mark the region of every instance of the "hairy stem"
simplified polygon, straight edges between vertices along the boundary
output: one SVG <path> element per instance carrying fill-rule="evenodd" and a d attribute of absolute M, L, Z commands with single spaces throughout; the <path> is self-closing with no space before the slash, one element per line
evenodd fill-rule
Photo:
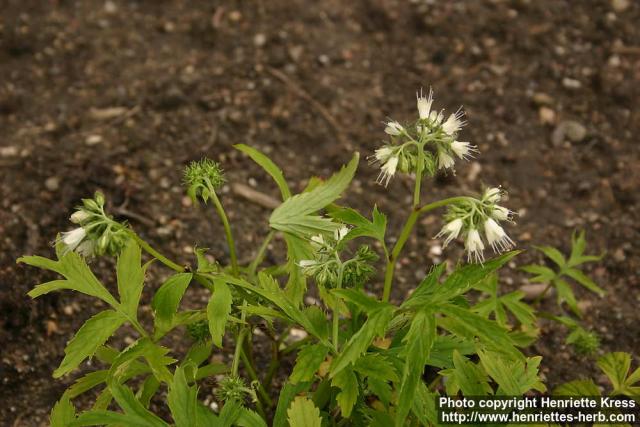
<path fill-rule="evenodd" d="M 134 232 L 131 229 L 129 235 L 137 242 L 140 247 L 152 256 L 168 267 L 172 269 L 177 272 L 185 272 L 185 267 L 181 266 L 174 262 L 169 259 L 156 250 Z"/>
<path fill-rule="evenodd" d="M 235 242 L 231 230 L 230 224 L 221 202 L 218 197 L 213 188 L 211 186 L 209 190 L 216 209 L 219 216 L 222 222 L 225 232 L 227 242 L 229 249 L 230 259 L 231 261 L 232 273 L 237 276 L 238 272 L 238 264 L 236 251 L 235 246 Z"/>
<path fill-rule="evenodd" d="M 237 338 L 235 350 L 233 359 L 231 372 L 232 376 L 237 376 L 238 372 L 240 357 L 241 352 L 244 339 L 248 331 L 247 330 L 245 325 L 244 325 L 246 317 L 246 312 L 244 309 L 246 308 L 247 304 L 246 300 L 243 300 L 241 315 L 241 321 L 242 325 L 239 327 L 241 328 Z"/>
<path fill-rule="evenodd" d="M 332 331 L 333 343 L 335 348 L 336 354 L 339 349 L 339 305 L 338 304 L 333 308 L 332 325 Z M 336 285 L 336 289 L 341 289 L 342 285 L 344 269 L 344 264 L 341 263 L 339 268 L 337 281 Z"/>
<path fill-rule="evenodd" d="M 276 231 L 272 230 L 267 234 L 264 240 L 257 253 L 254 259 L 249 266 L 248 273 L 250 277 L 254 277 L 256 272 L 257 268 L 263 260 L 268 246 L 272 239 Z"/>

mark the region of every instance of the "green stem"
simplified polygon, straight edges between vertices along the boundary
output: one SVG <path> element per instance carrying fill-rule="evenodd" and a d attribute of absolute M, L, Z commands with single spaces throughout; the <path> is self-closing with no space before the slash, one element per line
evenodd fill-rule
<path fill-rule="evenodd" d="M 243 300 L 241 316 L 241 320 L 242 324 L 240 332 L 239 332 L 234 353 L 234 357 L 232 363 L 232 367 L 231 372 L 232 376 L 237 377 L 238 373 L 239 363 L 241 355 L 243 343 L 245 337 L 248 332 L 244 324 L 246 317 L 246 313 L 245 309 L 247 305 L 246 300 Z"/>
<path fill-rule="evenodd" d="M 168 267 L 178 272 L 185 272 L 185 267 L 179 265 L 166 257 L 152 247 L 145 241 L 141 238 L 134 232 L 131 229 L 129 235 L 137 242 L 140 247 L 152 256 Z"/>
<path fill-rule="evenodd" d="M 276 231 L 271 230 L 265 238 L 256 255 L 254 259 L 249 266 L 249 277 L 254 277 L 256 272 L 257 268 L 263 260 L 268 246 L 272 239 Z"/>
<path fill-rule="evenodd" d="M 224 228 L 227 242 L 229 249 L 232 271 L 235 276 L 239 275 L 238 274 L 238 264 L 236 252 L 234 239 L 233 238 L 229 221 L 220 200 L 212 187 L 210 187 L 209 190 L 211 194 L 211 198 L 213 201 Z"/>
<path fill-rule="evenodd" d="M 333 309 L 332 326 L 332 330 L 333 342 L 336 353 L 338 352 L 339 348 L 339 306 L 336 302 L 336 306 Z M 341 289 L 342 285 L 344 269 L 344 264 L 340 264 L 336 286 L 336 289 Z"/>
<path fill-rule="evenodd" d="M 420 202 L 421 186 L 422 176 L 424 164 L 424 150 L 423 145 L 420 145 L 418 149 L 418 153 L 416 175 L 416 179 L 414 188 L 413 207 L 419 206 Z"/>
<path fill-rule="evenodd" d="M 241 349 L 240 355 L 243 361 L 246 370 L 252 380 L 256 382 L 257 386 L 258 392 L 263 400 L 268 406 L 272 406 L 273 402 L 260 381 L 255 370 L 254 369 L 245 351 Z"/>
<path fill-rule="evenodd" d="M 550 281 L 541 293 L 536 297 L 532 303 L 532 306 L 536 306 L 541 302 L 544 297 L 548 292 L 552 286 L 552 282 Z"/>
<path fill-rule="evenodd" d="M 385 302 L 389 301 L 394 273 L 395 265 L 398 258 L 420 215 L 437 208 L 445 206 L 449 204 L 467 201 L 475 201 L 475 199 L 467 196 L 459 196 L 445 199 L 419 207 L 415 206 L 406 221 L 396 243 L 393 248 L 391 253 L 388 257 L 386 267 L 383 294 L 382 300 Z"/>

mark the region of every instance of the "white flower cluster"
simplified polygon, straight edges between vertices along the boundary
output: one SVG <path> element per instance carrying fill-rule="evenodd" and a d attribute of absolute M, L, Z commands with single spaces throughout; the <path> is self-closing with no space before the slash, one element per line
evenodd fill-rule
<path fill-rule="evenodd" d="M 465 239 L 465 248 L 469 262 L 483 262 L 485 245 L 481 235 L 483 233 L 489 246 L 497 253 L 510 250 L 516 245 L 499 224 L 498 221 L 511 221 L 514 213 L 508 209 L 497 204 L 501 200 L 503 193 L 500 189 L 495 187 L 486 189 L 480 200 L 470 199 L 467 202 L 451 206 L 447 215 L 448 221 L 435 237 L 439 238 L 444 237 L 443 247 L 447 245 L 462 234 L 466 234 Z"/>
<path fill-rule="evenodd" d="M 392 139 L 391 143 L 376 150 L 372 160 L 380 165 L 380 171 L 377 182 L 386 186 L 398 170 L 405 172 L 415 172 L 418 159 L 417 150 L 424 150 L 428 147 L 431 152 L 424 152 L 423 161 L 432 163 L 423 165 L 426 171 L 444 170 L 453 168 L 455 163 L 455 157 L 465 160 L 473 156 L 477 151 L 476 147 L 467 142 L 457 140 L 458 133 L 466 123 L 463 119 L 464 113 L 459 110 L 445 118 L 444 111 L 432 110 L 433 98 L 433 92 L 431 89 L 426 97 L 421 92 L 417 95 L 417 106 L 419 118 L 413 125 L 405 127 L 396 121 L 390 121 L 386 123 L 385 131 Z"/>
<path fill-rule="evenodd" d="M 72 223 L 79 226 L 67 232 L 62 232 L 57 241 L 64 245 L 66 251 L 74 251 L 84 257 L 89 257 L 106 253 L 117 254 L 129 237 L 123 225 L 115 221 L 104 212 L 104 196 L 98 192 L 93 199 L 83 199 L 83 203 L 69 218 Z"/>
<path fill-rule="evenodd" d="M 323 285 L 327 285 L 336 280 L 336 273 L 335 269 L 336 261 L 332 255 L 335 251 L 337 246 L 348 233 L 350 229 L 346 226 L 341 226 L 334 231 L 333 238 L 326 239 L 322 234 L 312 236 L 310 242 L 316 256 L 315 259 L 309 259 L 301 260 L 297 263 L 302 269 L 304 274 L 311 277 L 315 277 L 319 284 Z"/>

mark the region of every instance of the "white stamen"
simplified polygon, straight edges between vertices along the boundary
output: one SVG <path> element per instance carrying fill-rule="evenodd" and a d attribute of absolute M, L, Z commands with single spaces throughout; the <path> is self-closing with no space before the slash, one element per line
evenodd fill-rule
<path fill-rule="evenodd" d="M 458 218 L 451 221 L 445 225 L 435 237 L 435 238 L 439 238 L 445 236 L 446 236 L 443 244 L 443 248 L 447 246 L 451 241 L 457 238 L 462 228 L 463 224 L 462 219 Z"/>
<path fill-rule="evenodd" d="M 376 181 L 380 184 L 384 183 L 385 187 L 386 187 L 391 179 L 395 174 L 397 167 L 399 159 L 397 156 L 392 156 L 386 163 L 382 165 L 380 173 Z"/>
<path fill-rule="evenodd" d="M 488 242 L 496 253 L 505 251 L 509 250 L 515 246 L 515 244 L 509 237 L 505 232 L 503 228 L 491 218 L 488 218 L 484 224 L 484 231 Z"/>
<path fill-rule="evenodd" d="M 420 119 L 424 119 L 429 118 L 430 114 L 431 107 L 433 102 L 433 91 L 434 90 L 430 89 L 427 97 L 423 97 L 421 89 L 419 96 L 416 92 L 417 102 L 417 106 L 419 113 Z"/>
<path fill-rule="evenodd" d="M 402 125 L 396 121 L 391 121 L 387 123 L 384 132 L 390 135 L 397 136 L 403 133 L 404 129 Z"/>
<path fill-rule="evenodd" d="M 469 262 L 477 262 L 482 263 L 484 260 L 483 249 L 484 251 L 484 245 L 478 231 L 475 229 L 471 229 L 468 233 L 465 244 L 465 248 L 467 252 L 467 257 Z"/>

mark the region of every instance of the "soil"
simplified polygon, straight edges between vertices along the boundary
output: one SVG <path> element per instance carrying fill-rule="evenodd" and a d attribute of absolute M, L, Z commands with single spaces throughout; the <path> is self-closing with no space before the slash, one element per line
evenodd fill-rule
<path fill-rule="evenodd" d="M 48 295 L 32 301 L 25 294 L 34 285 L 52 277 L 14 262 L 22 254 L 52 255 L 51 241 L 70 226 L 67 218 L 75 205 L 99 188 L 108 196 L 109 208 L 179 263 L 193 263 L 192 245 L 208 246 L 215 257 L 226 260 L 221 228 L 211 212 L 191 205 L 180 185 L 182 167 L 203 155 L 221 161 L 230 183 L 240 183 L 276 198 L 277 190 L 263 171 L 231 146 L 243 142 L 268 153 L 300 191 L 309 175 L 329 176 L 356 151 L 369 156 L 383 138 L 382 123 L 388 116 L 404 122 L 415 118 L 415 89 L 433 87 L 438 105 L 452 112 L 463 103 L 469 123 L 461 135 L 479 146 L 481 156 L 424 186 L 427 199 L 481 190 L 483 184 L 502 185 L 509 193 L 508 206 L 519 212 L 518 224 L 507 230 L 525 251 L 501 278 L 504 291 L 526 285 L 526 276 L 514 267 L 542 259 L 532 245 L 551 244 L 567 251 L 572 229 L 586 229 L 591 252 L 607 251 L 605 259 L 586 270 L 608 293 L 603 297 L 579 291 L 586 326 L 601 335 L 601 351 L 629 351 L 637 356 L 640 345 L 639 279 L 640 153 L 635 136 L 640 129 L 640 4 L 630 1 L 495 0 L 482 2 L 414 0 L 299 1 L 128 1 L 0 0 L 0 344 L 0 426 L 47 426 L 48 412 L 75 375 L 57 382 L 50 375 L 62 358 L 65 344 L 82 322 L 100 309 L 92 300 L 67 292 Z M 397 235 L 409 205 L 411 178 L 398 176 L 386 189 L 375 184 L 376 168 L 363 161 L 345 201 L 365 211 L 375 203 L 390 216 L 389 236 Z M 551 386 L 589 375 L 604 385 L 593 358 L 578 355 L 564 344 L 565 329 L 544 323 L 540 340 L 530 351 L 543 355 L 542 372 Z M 407 245 L 393 297 L 400 300 L 433 262 L 461 257 L 460 247 L 447 248 L 443 254 L 433 236 L 441 225 L 438 216 L 425 217 Z M 221 195 L 233 223 L 242 260 L 248 259 L 265 234 L 269 210 L 238 195 L 228 184 Z M 100 277 L 111 284 L 112 262 L 97 259 L 93 264 Z M 154 266 L 147 286 L 156 287 L 167 271 Z M 197 305 L 207 296 L 193 291 L 186 304 Z M 274 243 L 274 259 L 282 259 L 282 242 Z M 546 299 L 541 309 L 555 310 L 555 300 Z"/>

